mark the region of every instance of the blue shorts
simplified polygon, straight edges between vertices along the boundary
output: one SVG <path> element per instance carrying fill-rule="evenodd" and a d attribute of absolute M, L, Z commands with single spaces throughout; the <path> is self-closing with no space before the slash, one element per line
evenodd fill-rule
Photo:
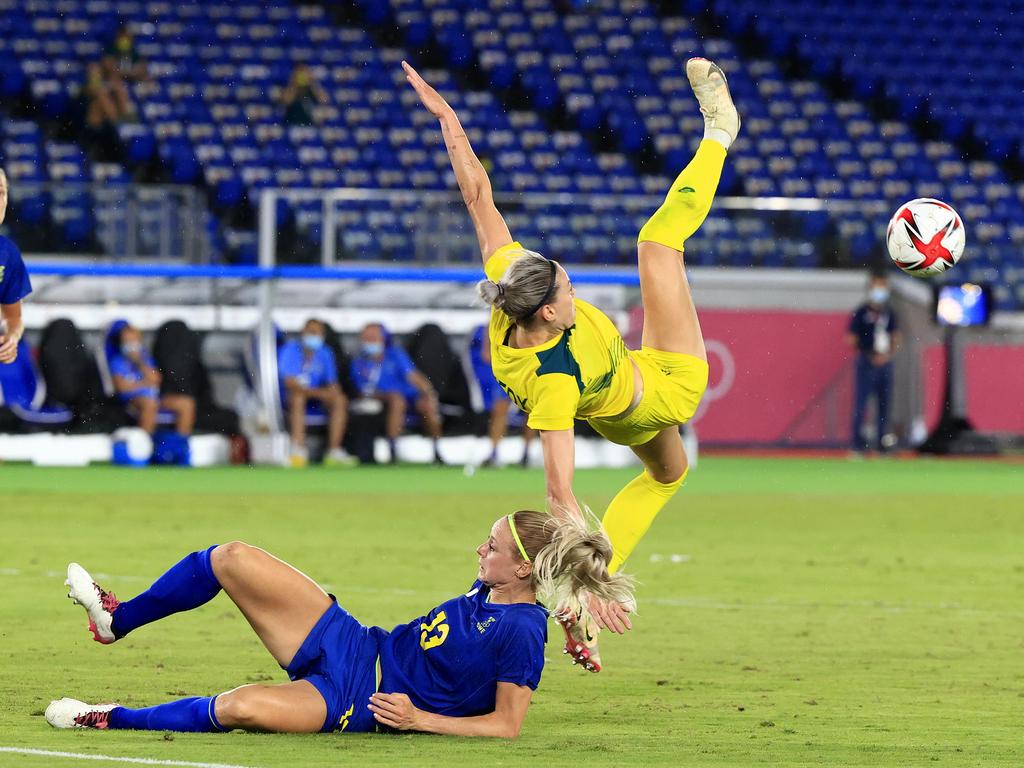
<path fill-rule="evenodd" d="M 118 393 L 118 399 L 125 405 L 127 405 L 137 398 L 143 397 L 159 401 L 160 398 L 159 389 L 154 387 L 148 387 L 139 389 L 126 393 Z"/>
<path fill-rule="evenodd" d="M 388 633 L 377 627 L 365 627 L 334 601 L 318 620 L 285 670 L 291 680 L 305 680 L 311 683 L 323 697 L 327 706 L 327 714 L 322 731 L 373 732 L 377 722 L 367 707 L 370 695 L 376 691 L 376 676 L 379 642 Z"/>
<path fill-rule="evenodd" d="M 505 400 L 509 400 L 507 395 L 498 383 L 489 364 L 483 364 L 481 365 L 474 365 L 474 374 L 480 388 L 483 404 L 483 408 L 485 412 L 490 412 L 497 401 Z"/>

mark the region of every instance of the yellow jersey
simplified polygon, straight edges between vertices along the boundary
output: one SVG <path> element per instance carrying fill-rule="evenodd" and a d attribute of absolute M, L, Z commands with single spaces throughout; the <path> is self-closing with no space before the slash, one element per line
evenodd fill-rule
<path fill-rule="evenodd" d="M 633 373 L 624 341 L 609 317 L 588 303 L 575 298 L 576 324 L 544 344 L 527 348 L 513 348 L 507 345 L 514 321 L 500 309 L 492 308 L 489 329 L 492 370 L 500 386 L 517 406 L 528 414 L 528 427 L 541 430 L 564 430 L 572 428 L 574 418 L 612 417 L 629 408 L 633 395 Z M 516 242 L 499 248 L 486 262 L 485 273 L 490 280 L 499 281 L 517 257 L 522 246 Z"/>

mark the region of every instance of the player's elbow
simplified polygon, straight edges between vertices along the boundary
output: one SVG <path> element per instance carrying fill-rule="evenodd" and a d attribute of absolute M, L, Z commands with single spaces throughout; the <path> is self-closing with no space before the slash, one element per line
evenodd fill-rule
<path fill-rule="evenodd" d="M 522 721 L 516 722 L 507 720 L 499 721 L 499 727 L 494 735 L 498 738 L 513 740 L 518 739 L 521 731 Z"/>
<path fill-rule="evenodd" d="M 493 205 L 493 190 L 488 176 L 482 165 L 477 162 L 469 165 L 466 181 L 463 187 L 463 194 L 466 205 L 473 209 L 478 209 Z"/>

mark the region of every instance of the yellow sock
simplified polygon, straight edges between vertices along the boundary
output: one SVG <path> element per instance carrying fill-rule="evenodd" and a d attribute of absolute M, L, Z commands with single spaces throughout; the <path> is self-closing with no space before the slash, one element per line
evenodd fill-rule
<path fill-rule="evenodd" d="M 608 572 L 613 573 L 619 569 L 648 530 L 656 516 L 683 483 L 688 473 L 688 468 L 675 483 L 663 484 L 656 481 L 645 471 L 631 481 L 614 497 L 605 514 L 602 524 L 612 544 L 613 556 Z"/>
<path fill-rule="evenodd" d="M 720 178 L 727 151 L 722 144 L 714 140 L 704 139 L 700 144 L 695 156 L 675 180 L 662 205 L 651 217 L 638 234 L 638 242 L 647 241 L 659 243 L 682 252 L 684 242 L 699 228 L 709 212 Z"/>

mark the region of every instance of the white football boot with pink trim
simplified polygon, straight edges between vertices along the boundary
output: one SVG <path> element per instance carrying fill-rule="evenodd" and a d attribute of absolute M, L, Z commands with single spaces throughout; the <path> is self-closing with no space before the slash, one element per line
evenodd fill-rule
<path fill-rule="evenodd" d="M 93 634 L 94 640 L 102 644 L 111 644 L 117 640 L 111 628 L 113 611 L 121 604 L 113 593 L 103 590 L 92 578 L 86 570 L 75 562 L 68 565 L 66 584 L 69 588 L 68 598 L 85 608 L 89 619 L 88 627 Z"/>

